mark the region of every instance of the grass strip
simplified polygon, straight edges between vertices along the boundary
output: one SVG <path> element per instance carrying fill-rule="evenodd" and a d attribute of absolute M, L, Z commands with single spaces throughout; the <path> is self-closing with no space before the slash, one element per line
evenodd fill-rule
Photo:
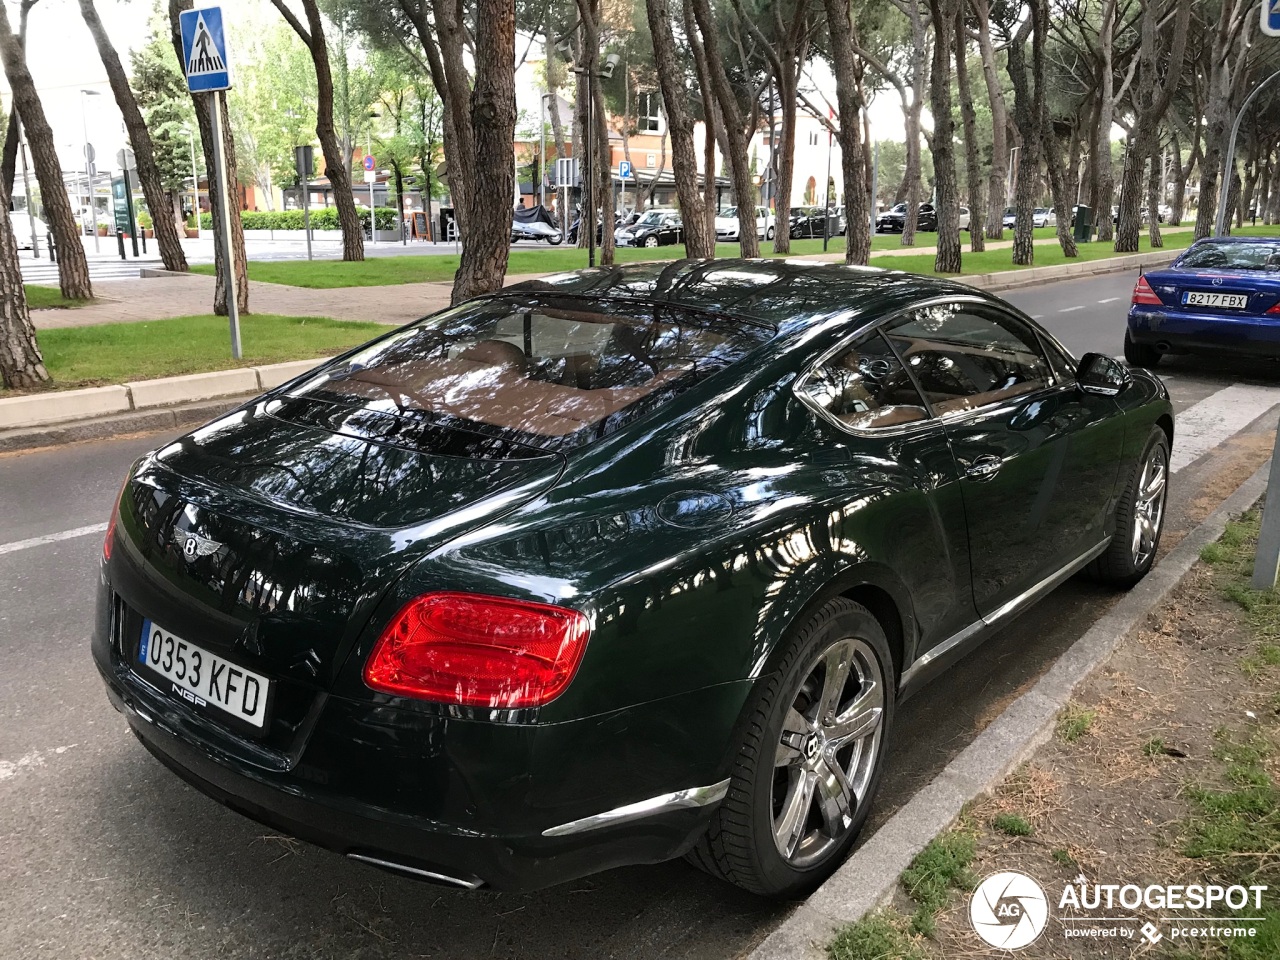
<path fill-rule="evenodd" d="M 189 316 L 152 321 L 104 324 L 40 331 L 39 340 L 45 363 L 58 388 L 108 384 L 326 356 L 368 340 L 388 330 L 385 325 L 310 317 L 290 317 L 268 314 L 253 314 L 242 317 L 243 358 L 239 361 L 231 359 L 227 318 L 211 315 Z"/>

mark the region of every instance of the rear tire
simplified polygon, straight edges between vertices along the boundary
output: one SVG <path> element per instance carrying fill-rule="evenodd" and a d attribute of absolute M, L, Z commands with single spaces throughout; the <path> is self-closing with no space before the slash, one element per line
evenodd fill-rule
<path fill-rule="evenodd" d="M 834 598 L 784 637 L 770 671 L 758 680 L 746 708 L 743 738 L 733 762 L 729 791 L 713 818 L 708 831 L 686 857 L 698 868 L 758 895 L 793 899 L 815 888 L 841 865 L 866 820 L 880 778 L 895 707 L 896 674 L 884 630 L 866 607 L 844 598 Z"/>
<path fill-rule="evenodd" d="M 1159 426 L 1152 428 L 1150 436 L 1117 504 L 1111 542 L 1106 550 L 1090 564 L 1088 571 L 1097 581 L 1126 590 L 1136 584 L 1150 571 L 1158 551 L 1167 500 L 1169 469 L 1169 440 Z"/>
<path fill-rule="evenodd" d="M 1127 330 L 1124 339 L 1124 355 L 1126 360 L 1130 365 L 1147 369 L 1154 369 L 1160 362 L 1162 354 L 1154 346 L 1134 342 Z"/>

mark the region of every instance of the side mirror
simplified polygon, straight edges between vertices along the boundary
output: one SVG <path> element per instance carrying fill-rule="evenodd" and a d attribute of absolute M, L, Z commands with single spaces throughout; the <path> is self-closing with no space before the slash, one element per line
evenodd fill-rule
<path fill-rule="evenodd" d="M 1112 357 L 1097 353 L 1087 353 L 1082 358 L 1076 372 L 1076 380 L 1081 390 L 1087 393 L 1104 396 L 1115 396 L 1122 392 L 1131 382 L 1131 376 L 1128 370 Z"/>

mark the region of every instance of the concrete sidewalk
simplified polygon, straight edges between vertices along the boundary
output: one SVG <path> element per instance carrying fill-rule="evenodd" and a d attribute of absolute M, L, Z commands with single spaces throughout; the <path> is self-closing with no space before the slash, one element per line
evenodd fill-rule
<path fill-rule="evenodd" d="M 397 325 L 406 323 L 448 306 L 453 286 L 449 281 L 319 289 L 250 281 L 250 313 L 266 313 L 290 316 L 318 316 L 344 320 L 371 321 Z M 168 275 L 121 279 L 97 284 L 98 301 L 85 307 L 32 310 L 32 317 L 37 329 L 87 326 L 106 323 L 145 321 L 212 312 L 214 277 L 198 274 Z M 935 256 L 937 247 L 912 246 L 872 252 L 872 261 L 887 260 L 882 266 L 892 267 L 892 258 L 902 256 Z M 798 255 L 795 259 L 843 263 L 845 253 L 841 250 L 825 253 Z M 508 275 L 506 286 L 546 274 Z M 988 251 L 1012 247 L 1011 241 L 991 241 L 985 246 Z M 1036 239 L 1036 246 L 1057 246 L 1056 238 Z M 1172 227 L 1166 233 L 1186 232 L 1193 227 Z M 963 250 L 968 253 L 967 238 Z"/>
<path fill-rule="evenodd" d="M 422 283 L 382 286 L 316 289 L 250 281 L 250 312 L 402 324 L 448 306 L 452 288 L 451 283 Z M 37 329 L 86 326 L 106 323 L 143 321 L 212 313 L 214 277 L 192 274 L 109 281 L 96 285 L 97 302 L 81 307 L 32 310 L 32 317 Z"/>

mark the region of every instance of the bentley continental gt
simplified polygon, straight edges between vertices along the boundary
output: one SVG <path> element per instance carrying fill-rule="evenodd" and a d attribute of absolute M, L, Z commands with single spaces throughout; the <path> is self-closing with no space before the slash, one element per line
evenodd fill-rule
<path fill-rule="evenodd" d="M 258 822 L 372 865 L 459 888 L 540 888 L 606 869 L 685 856 L 702 869 L 764 896 L 796 897 L 820 883 L 847 855 L 872 806 L 900 703 L 1077 571 L 1123 589 L 1145 576 L 1159 548 L 1174 423 L 1168 395 L 1158 378 L 1095 353 L 1077 359 L 1025 315 L 994 296 L 943 280 L 875 269 L 779 260 L 640 263 L 550 276 L 475 299 L 390 332 L 143 456 L 128 473 L 105 536 L 92 652 L 111 700 L 147 751 L 194 787 Z"/>

